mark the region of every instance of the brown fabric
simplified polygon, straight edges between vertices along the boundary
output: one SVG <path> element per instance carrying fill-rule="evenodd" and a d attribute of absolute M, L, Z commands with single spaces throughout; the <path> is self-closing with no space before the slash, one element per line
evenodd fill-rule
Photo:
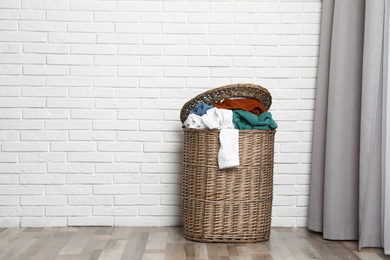
<path fill-rule="evenodd" d="M 266 110 L 263 104 L 259 101 L 252 99 L 225 99 L 221 102 L 218 102 L 213 105 L 217 108 L 224 109 L 240 109 L 251 112 L 257 115 L 262 114 L 260 113 L 266 112 Z"/>

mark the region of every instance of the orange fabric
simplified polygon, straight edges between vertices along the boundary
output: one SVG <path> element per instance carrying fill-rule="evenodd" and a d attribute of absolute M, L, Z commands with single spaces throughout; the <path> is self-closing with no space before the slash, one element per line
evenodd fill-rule
<path fill-rule="evenodd" d="M 213 105 L 217 108 L 228 109 L 240 109 L 251 112 L 257 115 L 262 114 L 260 113 L 266 112 L 266 110 L 263 104 L 259 101 L 252 99 L 226 99 L 221 102 L 218 102 Z"/>

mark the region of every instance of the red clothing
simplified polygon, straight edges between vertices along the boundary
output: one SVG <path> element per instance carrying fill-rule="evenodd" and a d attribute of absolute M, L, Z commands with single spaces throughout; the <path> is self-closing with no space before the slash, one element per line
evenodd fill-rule
<path fill-rule="evenodd" d="M 225 99 L 221 102 L 218 102 L 213 105 L 217 108 L 224 109 L 231 109 L 229 110 L 236 109 L 240 109 L 251 112 L 257 115 L 262 114 L 260 113 L 266 112 L 266 110 L 263 104 L 259 101 L 252 99 Z"/>

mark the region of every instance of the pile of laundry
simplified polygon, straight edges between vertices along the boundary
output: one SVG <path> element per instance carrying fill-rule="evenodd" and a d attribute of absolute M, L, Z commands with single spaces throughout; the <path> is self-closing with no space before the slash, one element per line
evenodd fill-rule
<path fill-rule="evenodd" d="M 220 132 L 220 150 L 218 156 L 219 169 L 236 167 L 239 166 L 239 144 L 238 140 L 239 130 L 272 130 L 277 128 L 277 124 L 273 119 L 271 113 L 267 111 L 261 102 L 253 99 L 241 98 L 233 98 L 231 99 L 225 99 L 212 105 L 203 103 L 199 103 L 195 108 L 191 110 L 189 115 L 183 125 L 184 128 L 207 129 L 211 130 L 216 129 L 222 130 Z"/>

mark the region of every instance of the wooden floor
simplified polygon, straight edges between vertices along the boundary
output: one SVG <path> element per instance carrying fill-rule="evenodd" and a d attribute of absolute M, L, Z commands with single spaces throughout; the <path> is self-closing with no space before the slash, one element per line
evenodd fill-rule
<path fill-rule="evenodd" d="M 41 260 L 56 259 L 104 259 L 155 260 L 214 259 L 227 260 L 290 259 L 362 259 L 367 260 L 386 259 L 390 258 L 383 255 L 383 249 L 363 249 L 360 253 L 357 249 L 357 242 L 352 241 L 344 242 L 324 241 L 319 234 L 311 233 L 303 228 L 273 228 L 268 242 L 241 244 L 209 243 L 198 243 L 185 240 L 182 235 L 182 228 L 176 227 L 151 228 L 147 227 L 70 227 L 68 228 L 19 228 L 0 229 L 0 259 L 37 259 Z"/>

